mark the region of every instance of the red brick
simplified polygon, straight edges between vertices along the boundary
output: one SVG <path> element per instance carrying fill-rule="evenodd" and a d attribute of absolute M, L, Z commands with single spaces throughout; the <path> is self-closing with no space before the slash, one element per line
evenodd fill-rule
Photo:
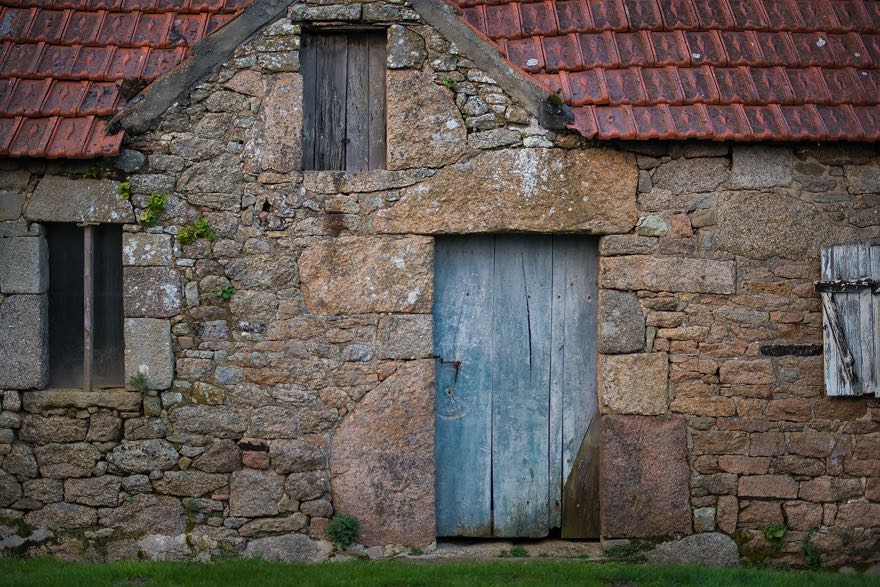
<path fill-rule="evenodd" d="M 759 475 L 757 476 L 744 476 L 740 478 L 738 492 L 740 497 L 785 498 L 796 498 L 798 494 L 798 483 L 788 475 Z"/>

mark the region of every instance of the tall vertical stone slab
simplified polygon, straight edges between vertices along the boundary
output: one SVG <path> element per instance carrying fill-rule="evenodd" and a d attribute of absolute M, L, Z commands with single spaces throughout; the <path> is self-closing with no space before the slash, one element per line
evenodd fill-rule
<path fill-rule="evenodd" d="M 435 541 L 434 450 L 434 362 L 430 360 L 406 362 L 389 378 L 367 394 L 343 421 L 333 437 L 330 464 L 334 511 L 356 516 L 360 521 L 359 542 L 368 546 L 394 544 L 423 546 Z"/>
<path fill-rule="evenodd" d="M 665 536 L 677 533 L 691 534 L 691 516 L 685 421 L 683 417 L 605 415 L 601 420 L 600 465 L 600 499 L 602 535 L 609 538 L 631 538 Z"/>
<path fill-rule="evenodd" d="M 26 237 L 0 238 L 0 293 L 7 294 L 38 294 L 47 292 L 49 282 L 48 263 L 48 249 L 45 237 L 41 236 L 28 236 Z"/>
<path fill-rule="evenodd" d="M 46 294 L 38 295 L 11 295 L 0 301 L 0 389 L 22 390 L 43 388 L 48 382 L 48 298 Z"/>
<path fill-rule="evenodd" d="M 124 328 L 125 352 L 125 374 L 127 378 L 138 373 L 143 374 L 150 388 L 155 389 L 167 389 L 171 386 L 174 375 L 174 358 L 173 354 L 170 324 L 168 320 L 149 318 L 126 318 Z"/>

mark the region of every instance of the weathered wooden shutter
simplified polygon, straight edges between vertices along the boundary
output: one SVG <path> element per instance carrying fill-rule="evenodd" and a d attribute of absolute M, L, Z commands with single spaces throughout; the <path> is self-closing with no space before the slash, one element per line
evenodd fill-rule
<path fill-rule="evenodd" d="M 880 243 L 864 242 L 823 247 L 821 253 L 821 281 L 816 284 L 822 298 L 824 329 L 825 377 L 826 393 L 830 396 L 855 396 L 872 393 L 880 397 L 880 290 Z"/>
<path fill-rule="evenodd" d="M 331 170 L 360 171 L 385 168 L 385 85 L 386 37 L 384 32 L 339 32 L 303 35 L 301 49 L 303 84 L 303 170 Z"/>

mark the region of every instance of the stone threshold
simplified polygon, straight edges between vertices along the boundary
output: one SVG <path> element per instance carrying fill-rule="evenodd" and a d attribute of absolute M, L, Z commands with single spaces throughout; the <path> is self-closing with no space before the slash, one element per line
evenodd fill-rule
<path fill-rule="evenodd" d="M 510 551 L 513 546 L 524 548 L 530 556 L 521 558 L 574 558 L 586 560 L 601 560 L 605 558 L 605 550 L 602 543 L 598 540 L 586 541 L 573 541 L 556 538 L 534 539 L 525 538 L 521 539 L 512 538 L 507 539 L 473 540 L 458 540 L 438 541 L 435 551 L 424 556 L 432 558 L 445 560 L 456 559 L 462 560 L 477 559 L 511 558 Z"/>

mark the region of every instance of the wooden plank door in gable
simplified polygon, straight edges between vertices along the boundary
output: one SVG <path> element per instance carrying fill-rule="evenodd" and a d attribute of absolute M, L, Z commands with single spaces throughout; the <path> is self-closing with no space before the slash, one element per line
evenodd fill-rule
<path fill-rule="evenodd" d="M 523 236 L 444 237 L 437 240 L 434 316 L 437 363 L 436 425 L 437 469 L 437 530 L 439 536 L 517 536 L 542 537 L 563 525 L 562 491 L 585 437 L 587 426 L 596 410 L 595 347 L 596 241 L 577 237 Z"/>

